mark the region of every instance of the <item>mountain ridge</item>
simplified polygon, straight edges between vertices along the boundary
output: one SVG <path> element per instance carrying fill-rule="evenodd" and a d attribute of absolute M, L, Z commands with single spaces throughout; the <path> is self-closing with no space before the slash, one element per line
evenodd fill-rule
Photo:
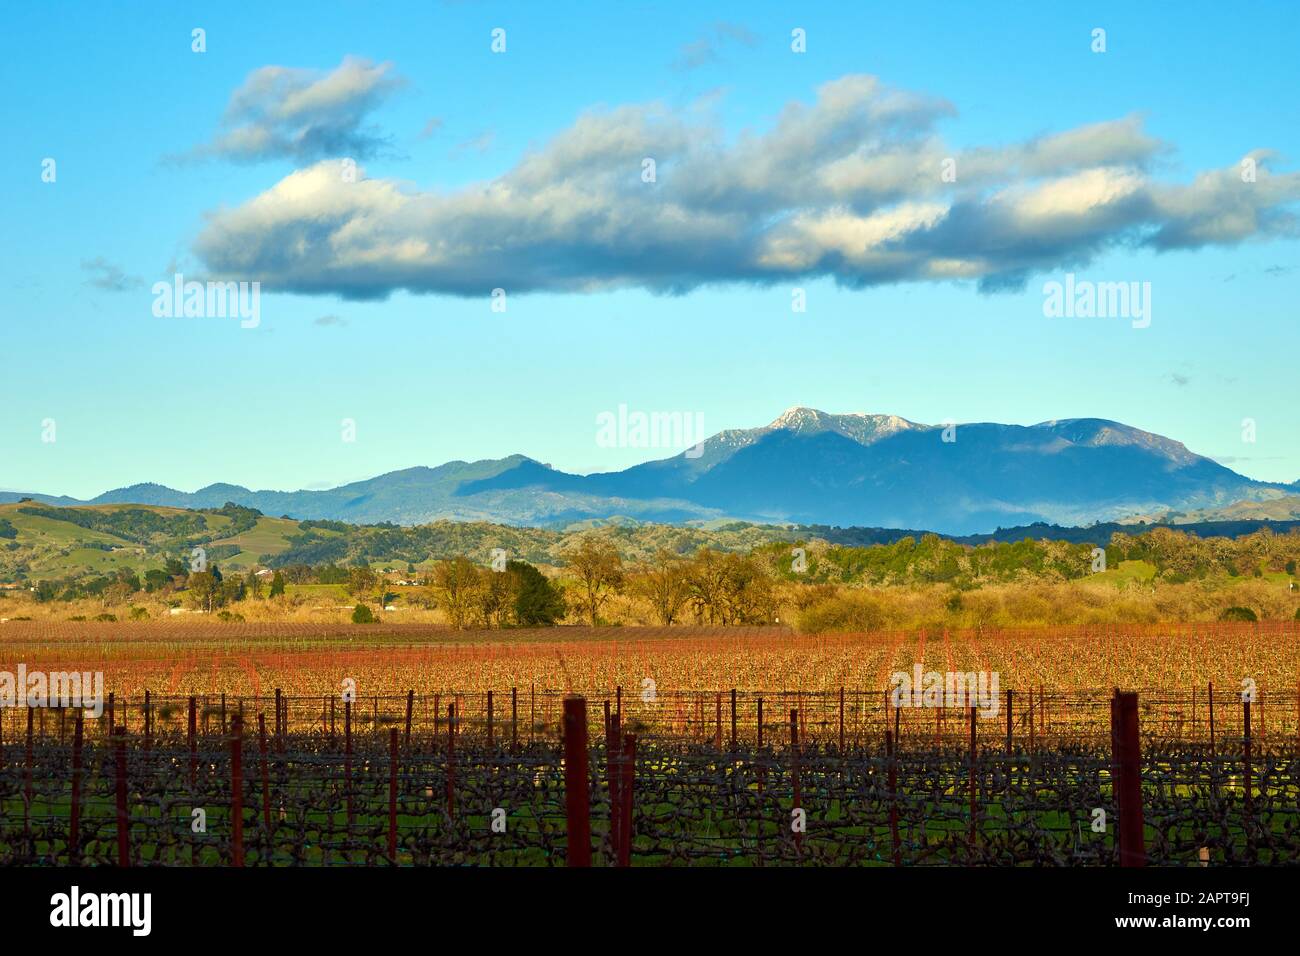
<path fill-rule="evenodd" d="M 617 471 L 580 475 L 559 471 L 526 455 L 408 467 L 324 490 L 255 490 L 219 481 L 188 493 L 149 481 L 113 489 L 85 501 L 64 496 L 28 495 L 38 501 L 57 505 L 133 503 L 188 508 L 218 508 L 228 502 L 301 519 L 412 525 L 442 519 L 553 527 L 618 515 L 644 521 L 675 523 L 729 519 L 775 523 L 878 527 L 926 527 L 952 534 L 982 533 L 996 527 L 1044 522 L 1073 525 L 1169 512 L 1206 512 L 1242 501 L 1267 501 L 1300 489 L 1297 485 L 1255 481 L 1186 448 L 1182 442 L 1104 418 L 1054 419 L 1026 426 L 990 422 L 930 425 L 887 414 L 828 412 L 794 405 L 764 427 L 718 431 L 691 450 Z M 0 491 L 0 502 L 19 500 L 23 493 Z"/>

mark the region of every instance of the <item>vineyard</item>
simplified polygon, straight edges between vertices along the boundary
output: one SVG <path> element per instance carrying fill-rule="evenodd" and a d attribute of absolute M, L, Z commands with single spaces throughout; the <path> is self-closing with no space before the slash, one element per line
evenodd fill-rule
<path fill-rule="evenodd" d="M 927 670 L 997 672 L 1004 688 L 1048 687 L 1063 692 L 1116 687 L 1154 688 L 1190 697 L 1210 683 L 1238 689 L 1247 677 L 1272 694 L 1293 694 L 1300 681 L 1300 622 L 1218 623 L 1006 629 L 891 631 L 829 636 L 800 635 L 778 627 L 559 627 L 502 631 L 461 631 L 421 625 L 324 625 L 291 623 L 149 622 L 138 624 L 11 621 L 0 626 L 0 670 L 91 670 L 104 673 L 104 688 L 121 696 L 213 694 L 252 697 L 280 690 L 289 697 L 338 694 L 342 679 L 353 678 L 362 695 L 414 688 L 417 694 L 474 693 L 528 686 L 568 691 L 638 688 L 649 678 L 663 691 L 711 687 L 837 693 L 839 688 L 885 689 L 891 674 L 921 664 Z"/>
<path fill-rule="evenodd" d="M 1121 861 L 1118 821 L 1138 819 L 1145 859 L 1153 864 L 1294 863 L 1300 859 L 1300 736 L 1260 723 L 1262 694 L 1251 707 L 1239 694 L 1207 691 L 1201 699 L 1147 692 L 1134 701 L 1133 743 L 1141 750 L 1136 810 L 1123 809 L 1123 772 L 1106 693 L 1006 692 L 996 720 L 971 709 L 896 707 L 878 692 L 754 694 L 737 691 L 577 697 L 533 689 L 492 694 L 374 696 L 352 700 L 275 696 L 112 699 L 102 719 L 37 708 L 5 711 L 0 780 L 0 864 L 315 866 L 346 865 L 562 865 L 575 859 L 601 865 L 1108 865 Z"/>
<path fill-rule="evenodd" d="M 805 637 L 779 628 L 552 628 L 503 634 L 393 625 L 357 628 L 286 624 L 149 624 L 145 626 L 10 622 L 0 629 L 0 670 L 97 671 L 104 675 L 103 715 L 49 707 L 0 707 L 0 864 L 245 866 L 424 865 L 639 865 L 1110 865 L 1135 856 L 1157 865 L 1300 862 L 1300 687 L 1295 623 L 882 633 Z M 982 699 L 934 706 L 890 695 L 893 674 L 921 669 L 996 675 Z M 1122 727 L 1117 721 L 1113 688 L 1136 689 Z"/>

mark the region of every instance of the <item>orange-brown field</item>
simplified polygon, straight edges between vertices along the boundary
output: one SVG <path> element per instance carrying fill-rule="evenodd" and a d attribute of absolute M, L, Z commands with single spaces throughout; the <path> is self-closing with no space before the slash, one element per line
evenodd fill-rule
<path fill-rule="evenodd" d="M 477 692 L 514 686 L 604 693 L 617 686 L 633 689 L 651 677 L 661 691 L 737 689 L 744 691 L 872 691 L 887 688 L 890 674 L 922 662 L 924 670 L 998 672 L 1002 689 L 1046 688 L 1060 692 L 1129 687 L 1180 695 L 1208 683 L 1229 692 L 1252 678 L 1261 692 L 1294 699 L 1300 682 L 1300 623 L 1038 628 L 976 632 L 906 631 L 828 636 L 799 635 L 781 628 L 618 627 L 597 629 L 577 627 L 508 631 L 456 631 L 419 625 L 357 625 L 178 623 L 114 624 L 12 621 L 0 626 L 0 670 L 102 670 L 106 689 L 121 695 L 264 694 L 278 688 L 291 697 L 335 693 L 344 677 L 355 679 L 360 694 Z"/>

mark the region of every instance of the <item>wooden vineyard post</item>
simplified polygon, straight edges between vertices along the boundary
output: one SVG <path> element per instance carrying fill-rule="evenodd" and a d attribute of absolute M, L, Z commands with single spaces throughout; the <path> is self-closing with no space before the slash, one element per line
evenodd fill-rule
<path fill-rule="evenodd" d="M 235 714 L 230 723 L 231 779 L 231 807 L 230 814 L 232 846 L 231 866 L 242 867 L 244 860 L 243 833 L 243 794 L 242 743 L 243 721 L 242 716 Z"/>
<path fill-rule="evenodd" d="M 621 856 L 621 782 L 622 776 L 620 762 L 623 745 L 621 738 L 621 722 L 617 713 L 607 717 L 606 724 L 606 772 L 610 806 L 610 840 L 612 853 L 616 862 Z"/>
<path fill-rule="evenodd" d="M 68 865 L 77 866 L 80 862 L 80 816 L 82 773 L 83 715 L 79 710 L 75 719 L 72 759 L 72 789 L 68 841 Z"/>
<path fill-rule="evenodd" d="M 1013 693 L 1009 688 L 1006 693 L 1006 741 L 1005 750 L 1008 757 L 1013 753 Z"/>
<path fill-rule="evenodd" d="M 619 809 L 621 817 L 620 821 L 619 866 L 630 867 L 632 839 L 632 828 L 635 775 L 636 734 L 626 734 L 623 739 L 623 743 L 620 788 L 621 805 Z"/>
<path fill-rule="evenodd" d="M 274 691 L 275 701 L 274 732 L 274 736 L 277 742 L 282 741 L 283 731 L 282 713 L 283 705 L 282 692 L 281 688 L 276 687 Z M 261 721 L 263 728 L 265 721 Z"/>
<path fill-rule="evenodd" d="M 1030 753 L 1034 752 L 1036 748 L 1035 741 L 1035 715 L 1034 696 L 1031 687 L 1028 693 L 1028 705 L 1029 747 Z"/>
<path fill-rule="evenodd" d="M 116 830 L 119 867 L 130 867 L 130 860 L 128 800 L 128 771 L 125 732 L 125 728 L 117 728 L 114 732 L 116 767 Z"/>
<path fill-rule="evenodd" d="M 800 778 L 799 747 L 799 709 L 791 709 L 790 716 L 791 777 L 793 794 L 792 805 L 792 811 L 797 811 L 802 809 Z M 802 847 L 802 834 L 799 830 L 794 832 L 794 840 L 796 854 L 800 854 Z M 792 819 L 796 814 L 792 812 Z"/>
<path fill-rule="evenodd" d="M 391 863 L 396 866 L 397 860 L 397 800 L 398 778 L 398 731 L 393 727 L 390 731 L 389 764 L 388 845 L 388 855 Z"/>
<path fill-rule="evenodd" d="M 884 727 L 886 734 L 888 734 L 890 725 L 890 692 L 887 687 L 884 691 L 884 707 L 883 711 Z"/>
<path fill-rule="evenodd" d="M 1251 717 L 1251 702 L 1243 699 L 1243 757 L 1244 765 L 1243 769 L 1244 799 L 1246 814 L 1250 815 L 1253 809 L 1252 788 L 1252 740 Z"/>
<path fill-rule="evenodd" d="M 404 748 L 409 751 L 411 732 L 414 701 L 414 690 L 408 690 L 406 705 L 405 720 L 403 743 Z"/>
<path fill-rule="evenodd" d="M 976 772 L 977 754 L 977 712 L 976 707 L 972 706 L 969 713 L 969 729 L 970 733 L 969 748 L 969 777 L 968 781 L 969 797 L 969 846 L 972 856 L 975 847 L 977 831 L 976 827 L 977 805 L 977 776 Z"/>
<path fill-rule="evenodd" d="M 486 697 L 487 715 L 487 745 L 490 750 L 493 746 L 494 736 L 494 713 L 493 702 L 494 704 L 493 692 L 489 690 Z"/>
<path fill-rule="evenodd" d="M 351 714 L 352 704 L 351 700 L 344 700 L 344 734 L 345 740 L 344 763 L 344 784 L 346 807 L 346 822 L 350 832 L 353 820 L 352 758 L 352 727 Z"/>
<path fill-rule="evenodd" d="M 1212 681 L 1208 683 L 1208 715 L 1210 742 L 1210 751 L 1212 758 L 1215 754 L 1216 749 L 1215 740 L 1215 728 L 1214 705 L 1213 685 Z"/>
<path fill-rule="evenodd" d="M 267 752 L 267 738 L 264 714 L 259 712 L 258 715 L 260 775 L 261 779 L 261 799 L 263 811 L 263 822 L 268 841 L 271 831 L 271 811 L 269 789 L 269 776 Z"/>
<path fill-rule="evenodd" d="M 107 713 L 108 720 L 104 732 L 111 735 L 115 726 L 115 692 L 110 692 L 108 696 Z"/>
<path fill-rule="evenodd" d="M 446 802 L 448 818 L 454 820 L 455 812 L 455 739 L 456 705 L 454 699 L 448 706 L 447 717 L 448 721 L 447 746 Z"/>
<path fill-rule="evenodd" d="M 737 732 L 737 690 L 733 687 L 730 693 L 731 748 L 733 752 L 738 749 Z"/>
<path fill-rule="evenodd" d="M 511 687 L 511 751 L 516 752 L 518 748 L 517 719 L 517 706 L 518 700 L 517 687 Z"/>
<path fill-rule="evenodd" d="M 1120 863 L 1122 867 L 1145 867 L 1146 860 L 1141 783 L 1141 762 L 1139 738 L 1138 697 L 1136 693 L 1123 693 L 1116 690 L 1111 706 L 1114 789 L 1119 817 L 1118 831 Z"/>
<path fill-rule="evenodd" d="M 31 842 L 31 830 L 30 819 L 34 797 L 33 782 L 33 726 L 34 708 L 28 706 L 26 710 L 26 731 L 24 755 L 23 789 L 24 801 L 24 831 L 28 844 L 28 852 L 34 854 L 34 848 Z"/>
<path fill-rule="evenodd" d="M 591 863 L 590 815 L 590 797 L 588 783 L 588 740 L 586 700 L 581 697 L 565 697 L 563 705 L 563 734 L 567 831 L 567 865 L 571 867 L 589 867 Z"/>
<path fill-rule="evenodd" d="M 842 685 L 839 690 L 839 723 L 838 746 L 839 752 L 842 757 L 844 752 L 845 744 L 844 710 L 845 698 L 844 687 Z"/>
<path fill-rule="evenodd" d="M 895 738 L 890 731 L 886 730 L 885 734 L 888 765 L 888 785 L 890 805 L 889 813 L 893 859 L 894 866 L 901 867 L 902 863 L 899 830 L 899 818 L 897 794 L 897 764 L 895 750 Z"/>
<path fill-rule="evenodd" d="M 189 753 L 189 785 L 192 792 L 196 788 L 197 765 L 197 743 L 196 739 L 197 723 L 197 702 L 195 696 L 191 695 L 188 700 L 187 742 Z"/>
<path fill-rule="evenodd" d="M 716 696 L 716 719 L 714 744 L 715 750 L 722 751 L 722 738 L 723 734 L 722 727 L 722 695 L 719 691 Z"/>
<path fill-rule="evenodd" d="M 152 726 L 152 716 L 150 691 L 146 689 L 144 692 L 143 718 L 144 728 L 144 753 L 147 758 L 151 750 Z"/>

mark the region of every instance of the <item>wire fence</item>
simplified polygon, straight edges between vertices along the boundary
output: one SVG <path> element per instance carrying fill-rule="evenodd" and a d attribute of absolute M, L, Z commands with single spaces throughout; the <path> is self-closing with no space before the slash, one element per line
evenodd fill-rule
<path fill-rule="evenodd" d="M 579 729 L 566 722 L 566 695 L 529 688 L 498 694 L 397 695 L 346 700 L 302 697 L 115 699 L 97 721 L 73 711 L 36 708 L 0 711 L 0 865 L 564 865 L 584 846 L 596 865 L 1110 865 L 1120 862 L 1121 787 L 1110 700 L 1105 694 L 1028 692 L 999 695 L 993 707 L 899 707 L 879 692 L 806 693 L 704 692 L 586 694 L 591 720 Z M 1280 699 L 1208 693 L 1202 697 L 1140 693 L 1134 735 L 1142 751 L 1138 811 L 1144 859 L 1157 864 L 1292 864 L 1300 861 L 1300 745 Z"/>
<path fill-rule="evenodd" d="M 968 706 L 977 706 L 977 734 L 982 746 L 997 741 L 1047 748 L 1109 743 L 1110 735 L 1110 689 L 1052 691 L 1041 686 L 991 693 L 970 691 L 955 704 L 952 691 L 932 702 L 918 692 L 901 703 L 890 690 L 843 689 L 838 692 L 770 690 L 658 690 L 650 688 L 579 691 L 593 705 L 619 712 L 624 728 L 658 740 L 721 744 L 724 740 L 757 745 L 777 727 L 784 727 L 790 710 L 799 711 L 799 732 L 804 742 L 834 744 L 841 749 L 879 739 L 889 730 L 901 747 L 943 746 L 968 739 Z M 456 710 L 456 736 L 532 743 L 558 736 L 565 691 L 534 686 L 479 693 L 352 695 L 350 705 L 353 736 L 382 734 L 397 726 L 406 740 L 445 734 L 449 706 Z M 86 717 L 86 738 L 107 739 L 113 728 L 124 727 L 132 737 L 157 740 L 186 734 L 191 706 L 198 735 L 225 734 L 234 715 L 249 721 L 263 713 L 277 737 L 336 739 L 342 732 L 346 700 L 340 695 L 293 697 L 276 692 L 268 695 L 127 696 L 106 694 L 99 718 Z M 1209 743 L 1243 736 L 1243 692 L 1207 686 L 1189 691 L 1144 690 L 1139 693 L 1141 734 L 1145 740 Z M 1300 686 L 1291 690 L 1252 688 L 1253 736 L 1260 743 L 1300 743 Z M 30 719 L 36 739 L 68 740 L 76 710 L 69 707 L 0 707 L 0 744 L 23 739 Z"/>

